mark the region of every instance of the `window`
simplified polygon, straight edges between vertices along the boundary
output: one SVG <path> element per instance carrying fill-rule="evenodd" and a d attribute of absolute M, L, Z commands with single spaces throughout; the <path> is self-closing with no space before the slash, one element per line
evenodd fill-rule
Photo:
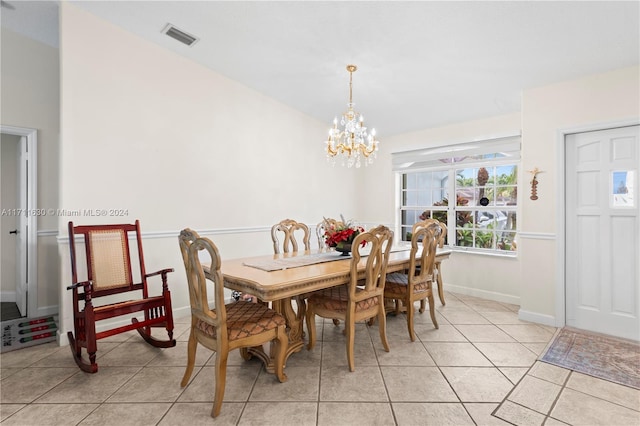
<path fill-rule="evenodd" d="M 515 254 L 517 243 L 517 188 L 520 136 L 393 154 L 393 165 L 398 177 L 400 198 L 398 222 L 403 240 L 410 241 L 412 225 L 421 219 L 434 218 L 446 223 L 448 228 L 447 244 L 462 250 L 491 253 Z"/>

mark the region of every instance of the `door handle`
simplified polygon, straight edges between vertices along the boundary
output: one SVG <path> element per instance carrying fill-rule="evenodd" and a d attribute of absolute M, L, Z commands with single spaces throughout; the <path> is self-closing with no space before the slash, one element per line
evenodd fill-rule
<path fill-rule="evenodd" d="M 16 230 L 10 231 L 9 234 L 17 234 L 18 232 L 17 228 Z"/>

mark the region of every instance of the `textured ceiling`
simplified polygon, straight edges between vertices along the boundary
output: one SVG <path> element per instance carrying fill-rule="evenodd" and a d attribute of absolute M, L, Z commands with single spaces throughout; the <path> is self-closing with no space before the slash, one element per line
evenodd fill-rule
<path fill-rule="evenodd" d="M 328 123 L 345 109 L 348 98 L 348 75 L 345 66 L 351 62 L 359 67 L 353 78 L 353 95 L 356 108 L 376 130 L 380 139 L 390 135 L 456 122 L 519 111 L 521 90 L 581 76 L 639 64 L 640 53 L 640 3 L 635 1 L 560 1 L 435 2 L 361 1 L 348 2 L 134 1 L 71 1 L 74 5 L 265 94 Z M 25 2 L 6 0 L 14 9 L 2 7 L 2 25 L 52 45 L 57 45 L 57 2 Z M 161 33 L 167 22 L 201 39 L 192 47 L 187 47 Z"/>

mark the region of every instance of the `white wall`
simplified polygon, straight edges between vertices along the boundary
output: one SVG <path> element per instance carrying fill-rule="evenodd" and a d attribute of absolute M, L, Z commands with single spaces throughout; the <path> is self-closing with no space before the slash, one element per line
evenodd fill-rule
<path fill-rule="evenodd" d="M 564 267 L 563 256 L 564 244 L 563 209 L 564 143 L 563 134 L 568 132 L 583 131 L 612 127 L 620 123 L 637 123 L 640 119 L 640 68 L 636 66 L 529 90 L 523 91 L 523 170 L 532 170 L 535 166 L 544 171 L 538 177 L 538 201 L 529 200 L 530 186 L 527 186 L 527 195 L 522 205 L 521 226 L 525 234 L 519 247 L 523 259 L 521 285 L 521 317 L 557 325 L 564 325 Z M 526 182 L 531 181 L 528 175 Z"/>
<path fill-rule="evenodd" d="M 355 213 L 355 170 L 331 167 L 325 160 L 323 149 L 328 123 L 320 122 L 193 62 L 168 51 L 63 2 L 60 6 L 61 120 L 61 209 L 126 209 L 126 217 L 73 217 L 75 223 L 104 223 L 140 219 L 145 238 L 145 257 L 148 271 L 172 266 L 177 270 L 170 279 L 174 307 L 185 312 L 189 302 L 177 237 L 179 230 L 186 227 L 212 235 L 223 259 L 272 251 L 268 230 L 273 224 L 288 217 L 313 225 L 326 216 L 336 216 L 341 212 L 350 217 Z M 66 241 L 60 239 L 61 286 L 66 286 L 70 276 Z M 69 299 L 63 295 L 61 302 L 62 334 L 70 329 Z M 66 236 L 67 217 L 59 217 L 58 228 L 61 236 Z"/>
<path fill-rule="evenodd" d="M 552 325 L 564 326 L 564 277 L 562 209 L 563 197 L 563 134 L 567 132 L 590 130 L 640 122 L 640 68 L 636 66 L 523 91 L 522 113 L 450 125 L 397 136 L 381 142 L 379 160 L 362 175 L 363 187 L 375 188 L 380 192 L 377 198 L 360 198 L 361 213 L 368 221 L 393 222 L 396 206 L 393 200 L 395 189 L 390 156 L 393 152 L 474 140 L 522 129 L 522 162 L 520 170 L 518 259 L 512 259 L 455 253 L 443 265 L 444 288 L 501 301 L 520 301 L 520 318 Z M 538 201 L 529 200 L 531 175 L 527 171 L 535 167 L 543 171 L 538 177 Z"/>
<path fill-rule="evenodd" d="M 2 28 L 0 40 L 1 63 L 0 118 L 1 125 L 36 129 L 38 141 L 37 155 L 38 175 L 37 208 L 57 209 L 59 200 L 58 174 L 59 170 L 59 69 L 58 50 L 49 46 L 32 40 Z M 33 317 L 57 312 L 59 292 L 59 262 L 55 237 L 57 232 L 57 217 L 50 215 L 38 217 L 38 291 L 37 312 L 29 312 Z"/>

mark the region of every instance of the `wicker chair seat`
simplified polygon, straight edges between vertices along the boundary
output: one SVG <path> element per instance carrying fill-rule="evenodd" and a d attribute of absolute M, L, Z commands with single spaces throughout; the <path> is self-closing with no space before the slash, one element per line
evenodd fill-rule
<path fill-rule="evenodd" d="M 387 275 L 385 287 L 385 293 L 388 295 L 406 295 L 408 290 L 408 275 L 400 273 L 393 273 Z M 429 285 L 429 281 L 425 281 L 423 282 L 415 283 L 413 289 L 414 294 L 428 291 L 430 287 Z"/>
<path fill-rule="evenodd" d="M 349 294 L 349 289 L 347 285 L 328 288 L 317 292 L 312 295 L 313 303 L 319 308 L 339 312 L 346 313 L 348 304 Z M 372 297 L 355 303 L 355 312 L 364 311 L 378 305 L 378 298 Z M 363 291 L 357 288 L 356 293 Z"/>
<path fill-rule="evenodd" d="M 111 309 L 116 308 L 123 308 L 134 307 L 141 304 L 141 300 L 125 300 L 127 301 L 122 301 L 95 306 L 93 306 L 94 314 L 98 315 L 97 314 L 102 311 Z M 143 300 L 145 300 L 149 306 L 162 306 L 163 299 L 162 296 L 153 296 Z"/>
<path fill-rule="evenodd" d="M 227 329 L 229 341 L 236 340 L 259 334 L 286 324 L 285 319 L 282 315 L 270 309 L 266 305 L 244 301 L 238 301 L 226 305 L 227 315 Z M 196 325 L 197 329 L 210 336 L 216 339 L 216 327 L 199 318 Z"/>

